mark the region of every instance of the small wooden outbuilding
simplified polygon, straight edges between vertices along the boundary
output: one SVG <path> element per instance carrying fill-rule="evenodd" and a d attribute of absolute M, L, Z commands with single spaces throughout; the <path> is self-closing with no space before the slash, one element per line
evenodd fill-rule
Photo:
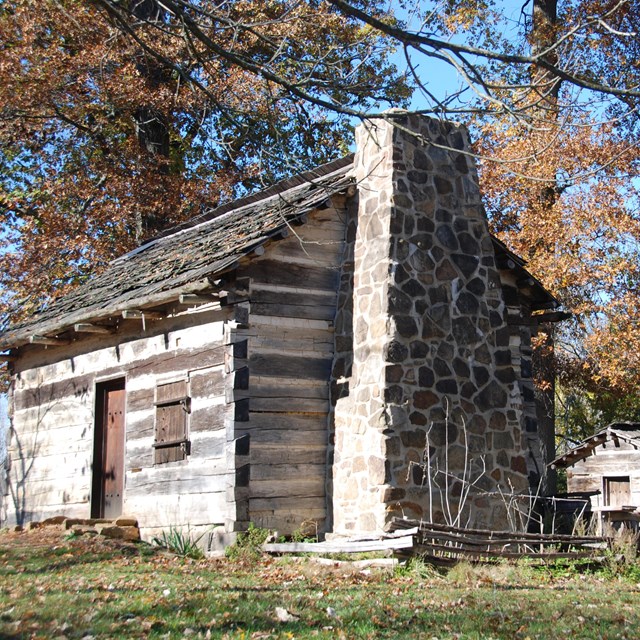
<path fill-rule="evenodd" d="M 568 493 L 572 495 L 584 495 L 589 501 L 589 509 L 597 518 L 601 532 L 604 523 L 610 522 L 614 527 L 624 524 L 636 531 L 640 520 L 640 423 L 620 422 L 610 424 L 551 462 L 552 467 L 566 469 Z"/>
<path fill-rule="evenodd" d="M 396 516 L 440 519 L 468 494 L 464 473 L 473 473 L 474 491 L 464 506 L 473 525 L 503 528 L 502 494 L 537 489 L 552 455 L 553 421 L 533 382 L 532 336 L 561 318 L 556 300 L 525 267 L 524 262 L 490 235 L 465 129 L 414 115 L 395 116 L 396 123 L 378 120 L 358 128 L 357 153 L 278 184 L 268 190 L 209 211 L 116 259 L 104 272 L 22 324 L 12 325 L 0 338 L 11 360 L 11 453 L 10 494 L 5 502 L 9 521 L 23 521 L 63 513 L 74 517 L 136 515 L 144 537 L 167 525 L 213 527 L 230 534 L 251 522 L 289 534 L 310 521 L 321 531 L 349 534 L 381 531 Z M 433 481 L 425 465 L 428 458 L 441 472 Z"/>

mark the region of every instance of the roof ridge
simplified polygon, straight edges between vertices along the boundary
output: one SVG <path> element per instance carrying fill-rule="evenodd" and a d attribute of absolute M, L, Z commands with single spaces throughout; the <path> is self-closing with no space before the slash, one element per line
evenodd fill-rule
<path fill-rule="evenodd" d="M 239 214 L 245 209 L 251 207 L 260 202 L 265 203 L 277 198 L 281 198 L 287 193 L 295 191 L 310 184 L 315 184 L 322 179 L 329 178 L 353 164 L 354 153 L 282 180 L 260 191 L 226 203 L 172 227 L 145 242 L 134 249 L 115 258 L 108 264 L 114 264 L 123 262 L 137 255 L 169 238 L 173 239 L 182 234 L 199 228 L 227 217 L 231 214 Z"/>
<path fill-rule="evenodd" d="M 202 220 L 195 222 L 201 216 L 197 216 L 160 234 L 128 252 L 112 260 L 110 264 L 124 261 L 155 246 L 162 244 L 163 240 L 172 240 L 183 234 L 227 218 L 232 214 L 241 214 L 244 210 L 254 206 L 258 203 L 266 204 L 272 200 L 283 199 L 286 194 L 296 192 L 308 185 L 322 186 L 321 180 L 328 179 L 340 173 L 353 162 L 353 154 L 317 167 L 322 171 L 312 169 L 286 180 L 282 180 L 264 190 L 225 204 L 211 211 L 209 216 Z M 288 183 L 292 183 L 288 188 L 281 190 Z"/>

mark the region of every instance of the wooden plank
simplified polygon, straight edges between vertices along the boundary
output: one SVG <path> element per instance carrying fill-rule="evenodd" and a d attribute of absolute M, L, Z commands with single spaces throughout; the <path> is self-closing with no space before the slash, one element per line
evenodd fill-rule
<path fill-rule="evenodd" d="M 30 335 L 28 341 L 31 344 L 37 345 L 52 346 L 65 346 L 70 344 L 71 340 L 62 339 L 55 337 L 46 336 L 42 335 Z"/>
<path fill-rule="evenodd" d="M 127 369 L 131 378 L 151 373 L 157 375 L 171 373 L 179 374 L 195 369 L 212 367 L 224 364 L 225 345 L 219 344 L 200 348 L 184 348 L 176 349 L 152 356 L 138 362 L 133 362 Z"/>
<path fill-rule="evenodd" d="M 429 535 L 440 532 L 450 533 L 465 536 L 477 535 L 493 539 L 511 539 L 516 537 L 520 540 L 527 541 L 545 542 L 549 544 L 553 544 L 576 541 L 576 537 L 571 535 L 527 533 L 521 532 L 516 533 L 505 531 L 492 531 L 484 529 L 459 528 L 448 525 L 435 523 L 429 523 L 413 519 L 405 518 L 393 518 L 391 524 L 391 529 L 395 531 L 397 530 L 413 528 L 418 526 L 421 533 L 425 535 Z M 581 536 L 580 540 L 595 542 L 602 541 L 602 537 L 596 536 Z"/>
<path fill-rule="evenodd" d="M 67 398 L 73 398 L 76 402 L 93 395 L 95 374 L 88 374 L 55 381 L 50 383 L 38 385 L 34 387 L 25 389 L 15 389 L 13 396 L 14 411 L 19 411 L 47 404 L 50 402 L 65 402 Z"/>
<path fill-rule="evenodd" d="M 178 476 L 168 477 L 150 477 L 141 472 L 128 474 L 127 496 L 132 498 L 138 495 L 191 495 L 226 491 L 226 473 L 205 475 L 194 477 L 183 478 Z"/>
<path fill-rule="evenodd" d="M 187 380 L 178 380 L 178 381 L 163 383 L 158 383 L 156 387 L 156 395 L 155 404 L 163 404 L 177 402 L 189 396 L 188 384 Z"/>
<path fill-rule="evenodd" d="M 334 206 L 321 210 L 316 210 L 310 215 L 307 223 L 293 229 L 289 229 L 290 233 L 289 237 L 283 242 L 289 248 L 301 243 L 309 244 L 318 243 L 320 247 L 331 246 L 323 243 L 328 243 L 332 240 L 340 241 L 343 237 L 345 224 L 344 219 L 344 212 L 338 213 Z"/>
<path fill-rule="evenodd" d="M 190 375 L 190 389 L 192 398 L 205 397 L 215 397 L 224 396 L 225 378 L 224 366 L 222 367 L 207 370 L 206 372 L 192 372 Z"/>
<path fill-rule="evenodd" d="M 253 437 L 260 431 L 267 431 L 274 430 L 289 433 L 293 432 L 298 433 L 322 432 L 326 434 L 328 430 L 327 417 L 320 414 L 286 414 L 274 412 L 265 412 L 261 413 L 251 413 L 249 422 L 241 426 L 243 431 L 251 432 Z"/>
<path fill-rule="evenodd" d="M 293 264 L 303 267 L 307 265 L 312 266 L 323 266 L 336 268 L 339 264 L 344 251 L 344 245 L 339 239 L 330 244 L 321 246 L 308 243 L 304 244 L 298 243 L 281 246 L 282 242 L 270 247 L 267 257 L 272 260 L 281 260 L 284 268 L 289 265 Z"/>
<path fill-rule="evenodd" d="M 85 465 L 80 465 L 80 470 L 84 469 L 84 474 L 90 475 L 92 458 L 91 452 L 85 449 L 81 451 L 57 451 L 49 455 L 33 456 L 29 450 L 26 455 L 16 455 L 15 452 L 9 452 L 10 456 L 8 460 L 10 464 L 12 477 L 19 483 L 29 482 L 31 477 L 38 478 L 47 478 L 53 481 L 58 477 L 55 469 L 59 470 L 60 465 L 73 464 L 79 458 L 88 463 Z"/>
<path fill-rule="evenodd" d="M 127 477 L 127 496 L 133 497 L 140 494 L 149 495 L 168 495 L 172 494 L 181 495 L 226 491 L 227 477 L 226 459 L 219 459 L 206 465 L 181 464 L 168 466 L 161 465 L 135 473 L 130 473 Z"/>
<path fill-rule="evenodd" d="M 332 358 L 334 350 L 334 337 L 333 332 L 326 331 L 322 331 L 323 339 L 312 339 L 308 336 L 304 336 L 304 330 L 301 330 L 299 339 L 292 333 L 278 337 L 270 337 L 266 336 L 254 337 L 249 337 L 249 348 L 251 352 L 256 351 L 266 353 L 270 352 L 291 353 L 294 355 L 309 357 L 323 357 Z"/>
<path fill-rule="evenodd" d="M 191 453 L 188 457 L 190 465 L 209 460 L 215 460 L 225 457 L 226 435 L 223 431 L 218 432 L 192 434 L 190 439 L 191 445 Z M 143 439 L 128 441 L 126 452 L 128 469 L 145 468 L 153 468 L 153 437 Z"/>
<path fill-rule="evenodd" d="M 92 456 L 90 451 L 81 451 L 73 453 L 66 452 L 40 458 L 33 461 L 33 465 L 29 464 L 28 469 L 23 469 L 19 461 L 15 461 L 12 468 L 13 477 L 30 482 L 64 482 L 68 480 L 74 480 L 79 477 L 88 477 L 91 473 Z M 24 472 L 27 471 L 25 479 Z"/>
<path fill-rule="evenodd" d="M 309 322 L 299 319 L 289 319 L 283 324 L 269 316 L 257 316 L 258 320 L 255 320 L 255 314 L 253 314 L 251 325 L 248 329 L 241 330 L 240 335 L 250 340 L 252 344 L 260 344 L 259 340 L 273 340 L 275 344 L 280 344 L 280 341 L 286 341 L 293 345 L 293 349 L 297 348 L 296 341 L 306 346 L 310 343 L 319 345 L 328 343 L 333 345 L 333 332 L 328 322 L 324 321 Z"/>
<path fill-rule="evenodd" d="M 272 304 L 252 302 L 251 310 L 257 314 L 265 316 L 269 316 L 297 318 L 332 321 L 336 314 L 336 307 L 333 305 L 283 304 L 274 303 Z"/>
<path fill-rule="evenodd" d="M 320 497 L 325 495 L 325 478 L 308 478 L 284 480 L 252 480 L 250 485 L 251 497 L 256 498 L 297 497 Z"/>
<path fill-rule="evenodd" d="M 327 431 L 319 431 L 303 432 L 274 429 L 260 429 L 256 430 L 240 429 L 238 424 L 236 430 L 239 435 L 246 433 L 250 433 L 252 449 L 256 445 L 264 443 L 273 445 L 277 444 L 284 447 L 291 446 L 301 446 L 305 445 L 316 446 L 326 446 L 328 439 Z"/>
<path fill-rule="evenodd" d="M 398 538 L 393 538 L 377 540 L 361 541 L 327 541 L 315 543 L 294 542 L 290 543 L 270 543 L 263 545 L 263 550 L 269 553 L 358 553 L 400 549 L 408 549 L 413 548 L 414 544 L 413 536 L 409 535 Z"/>
<path fill-rule="evenodd" d="M 555 546 L 561 544 L 581 545 L 591 543 L 592 538 L 586 538 L 574 537 L 571 542 L 562 542 L 539 539 L 525 539 L 516 534 L 509 538 L 502 538 L 498 539 L 494 538 L 475 536 L 466 536 L 457 534 L 442 532 L 425 533 L 421 532 L 418 538 L 421 544 L 430 544 L 430 541 L 435 544 L 434 540 L 443 543 L 453 543 L 449 548 L 457 548 L 469 550 L 477 550 L 477 547 L 481 547 L 481 550 L 495 552 L 509 546 L 525 545 L 538 548 L 545 546 Z"/>
<path fill-rule="evenodd" d="M 155 429 L 155 407 L 147 412 L 139 412 L 133 415 L 127 414 L 127 441 L 134 441 L 141 438 L 147 438 L 154 435 Z"/>
<path fill-rule="evenodd" d="M 116 333 L 116 327 L 110 327 L 88 323 L 77 323 L 72 326 L 75 333 L 84 333 L 106 335 L 110 335 Z"/>
<path fill-rule="evenodd" d="M 252 374 L 268 377 L 285 377 L 298 378 L 304 380 L 319 380 L 328 381 L 330 376 L 332 361 L 328 358 L 304 358 L 287 355 L 252 353 L 250 357 L 250 366 Z"/>
<path fill-rule="evenodd" d="M 79 425 L 64 425 L 55 429 L 43 428 L 36 432 L 26 433 L 16 432 L 12 434 L 9 450 L 12 461 L 22 456 L 26 459 L 34 455 L 44 457 L 68 453 L 72 454 L 84 451 L 93 451 L 93 425 L 81 424 Z"/>
<path fill-rule="evenodd" d="M 327 450 L 326 446 L 314 447 L 308 446 L 290 446 L 286 447 L 266 445 L 262 443 L 252 443 L 250 454 L 251 466 L 255 465 L 272 464 L 275 459 L 283 465 L 294 464 L 305 464 L 326 465 L 327 454 Z"/>
<path fill-rule="evenodd" d="M 170 404 L 157 407 L 156 418 L 155 441 L 159 444 L 166 442 L 173 442 L 185 440 L 187 436 L 187 412 L 182 404 Z M 186 459 L 186 449 L 184 445 L 176 444 L 175 446 L 171 446 L 156 448 L 154 457 L 155 463 L 160 464 Z"/>
<path fill-rule="evenodd" d="M 326 466 L 323 461 L 321 464 L 297 463 L 281 463 L 278 457 L 273 458 L 270 462 L 259 464 L 255 462 L 252 454 L 250 473 L 251 483 L 255 480 L 288 480 L 292 482 L 296 482 L 295 478 L 302 477 L 306 479 L 311 479 L 325 481 L 326 477 Z"/>
<path fill-rule="evenodd" d="M 227 405 L 215 403 L 205 407 L 192 410 L 190 418 L 190 433 L 210 431 L 218 431 L 225 428 L 225 421 L 227 417 L 231 415 L 231 407 Z"/>
<path fill-rule="evenodd" d="M 300 318 L 279 318 L 271 316 L 263 316 L 256 314 L 252 314 L 251 319 L 251 326 L 257 328 L 267 325 L 277 326 L 281 329 L 319 330 L 333 332 L 333 323 L 325 320 L 316 320 Z"/>
<path fill-rule="evenodd" d="M 252 379 L 251 388 L 251 395 L 252 399 L 281 397 L 329 400 L 329 385 L 324 382 L 309 382 L 286 379 L 275 380 L 272 378 L 267 378 L 263 381 L 259 378 L 257 382 Z"/>
<path fill-rule="evenodd" d="M 91 490 L 91 482 L 90 477 L 82 478 L 82 477 L 68 480 L 29 481 L 20 491 L 24 491 L 25 501 L 28 509 L 33 504 L 57 504 L 64 505 L 65 503 L 88 501 Z"/>
<path fill-rule="evenodd" d="M 127 445 L 126 458 L 126 468 L 127 474 L 133 470 L 148 468 L 153 467 L 154 461 L 154 451 L 150 442 L 147 445 L 131 448 Z"/>
<path fill-rule="evenodd" d="M 46 505 L 48 504 L 31 505 L 24 515 L 24 522 L 35 521 L 42 521 L 50 517 L 61 515 L 73 518 L 88 518 L 90 514 L 90 506 L 88 501 L 81 501 L 62 504 Z M 7 523 L 16 524 L 14 514 L 10 513 Z"/>
<path fill-rule="evenodd" d="M 414 554 L 419 555 L 428 554 L 446 556 L 460 560 L 485 560 L 495 558 L 518 559 L 527 558 L 551 560 L 564 559 L 586 559 L 598 557 L 602 556 L 602 550 L 578 551 L 570 552 L 544 551 L 540 552 L 532 551 L 513 552 L 507 551 L 498 551 L 494 550 L 486 552 L 457 549 L 453 547 L 438 545 L 432 545 L 416 544 L 414 547 Z"/>
<path fill-rule="evenodd" d="M 309 512 L 315 510 L 324 510 L 325 506 L 325 495 L 321 496 L 314 496 L 292 497 L 288 496 L 272 498 L 268 497 L 265 498 L 250 496 L 249 503 L 250 512 L 273 512 L 277 511 L 288 512 Z"/>
<path fill-rule="evenodd" d="M 221 431 L 216 432 L 193 434 L 191 438 L 191 454 L 189 458 L 192 463 L 199 460 L 210 460 L 214 461 L 225 456 L 225 448 L 227 444 L 226 439 L 226 433 Z"/>
<path fill-rule="evenodd" d="M 151 386 L 143 388 L 131 390 L 127 389 L 127 394 L 126 407 L 128 417 L 132 412 L 147 410 L 154 407 L 154 388 Z"/>
<path fill-rule="evenodd" d="M 252 397 L 250 405 L 251 412 L 272 412 L 295 413 L 328 414 L 329 408 L 329 404 L 328 400 L 309 398 L 273 397 L 269 398 L 263 397 Z"/>
<path fill-rule="evenodd" d="M 16 435 L 11 437 L 26 438 L 41 437 L 49 433 L 59 433 L 68 428 L 80 428 L 88 432 L 93 430 L 93 411 L 91 407 L 79 404 L 72 407 L 65 407 L 55 404 L 16 413 L 13 417 L 13 426 Z"/>
<path fill-rule="evenodd" d="M 124 487 L 125 451 L 125 403 L 126 393 L 123 380 L 121 388 L 105 390 L 105 403 L 103 423 L 98 429 L 98 433 L 102 435 L 102 459 L 98 458 L 100 464 L 101 517 L 113 518 L 122 514 Z M 93 473 L 97 472 L 95 460 Z"/>
<path fill-rule="evenodd" d="M 299 286 L 303 281 L 308 287 L 326 290 L 337 290 L 339 275 L 337 269 L 318 267 L 306 265 L 302 266 L 291 263 L 284 266 L 281 261 L 268 258 L 250 262 L 241 274 L 251 277 L 252 281 L 293 286 Z"/>
<path fill-rule="evenodd" d="M 576 472 L 599 475 L 620 475 L 624 469 L 629 469 L 638 468 L 640 461 L 640 452 L 629 452 L 616 455 L 601 455 L 593 456 L 584 461 L 586 463 L 579 467 L 576 465 Z"/>
<path fill-rule="evenodd" d="M 336 291 L 331 289 L 319 294 L 320 290 L 314 289 L 312 294 L 300 286 L 291 291 L 286 287 L 274 287 L 275 291 L 269 289 L 270 285 L 266 285 L 267 289 L 262 289 L 259 282 L 252 285 L 251 298 L 251 314 L 266 315 L 271 315 L 287 317 L 310 318 L 320 320 L 333 320 L 336 312 Z"/>
<path fill-rule="evenodd" d="M 279 510 L 273 511 L 260 511 L 250 510 L 250 518 L 257 526 L 278 532 L 281 535 L 291 535 L 300 529 L 303 523 L 315 522 L 319 523 L 319 529 L 323 529 L 323 523 L 326 518 L 326 509 L 300 510 L 290 511 Z"/>
<path fill-rule="evenodd" d="M 568 486 L 568 490 L 572 492 L 580 493 L 584 492 L 601 491 L 602 487 L 602 481 L 600 476 L 594 477 L 575 477 L 567 479 Z"/>
<path fill-rule="evenodd" d="M 165 495 L 153 495 L 143 494 L 125 497 L 125 512 L 136 514 L 140 528 L 178 526 L 188 526 L 211 525 L 224 523 L 227 510 L 226 490 L 190 495 L 182 495 L 178 501 L 175 494 Z"/>
<path fill-rule="evenodd" d="M 128 319 L 151 320 L 160 320 L 164 317 L 161 313 L 152 311 L 138 310 L 131 309 L 122 311 L 122 315 L 123 319 Z"/>
<path fill-rule="evenodd" d="M 309 289 L 305 287 L 305 282 L 301 283 L 296 287 L 286 287 L 267 285 L 257 282 L 252 284 L 251 293 L 251 309 L 254 310 L 256 304 L 273 304 L 335 307 L 337 294 L 335 290 Z"/>

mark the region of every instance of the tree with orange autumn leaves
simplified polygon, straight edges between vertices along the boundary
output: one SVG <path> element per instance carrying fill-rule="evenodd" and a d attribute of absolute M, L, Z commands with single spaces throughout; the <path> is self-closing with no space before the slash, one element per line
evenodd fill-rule
<path fill-rule="evenodd" d="M 0 5 L 0 222 L 2 226 L 0 257 L 0 316 L 17 320 L 73 287 L 120 254 L 164 229 L 256 187 L 345 154 L 351 125 L 346 117 L 301 100 L 294 92 L 230 62 L 197 42 L 176 38 L 176 22 L 157 0 L 133 0 L 121 3 L 131 11 L 120 24 L 118 16 L 98 3 L 73 0 L 8 0 Z M 389 42 L 363 31 L 355 20 L 346 21 L 325 5 L 273 3 L 252 0 L 232 3 L 225 20 L 254 25 L 242 35 L 230 28 L 212 26 L 207 33 L 216 46 L 257 61 L 273 61 L 284 33 L 288 36 L 288 55 L 314 67 L 315 83 L 323 86 L 332 81 L 337 100 L 373 107 L 402 103 L 410 93 L 404 78 L 387 59 Z M 202 9 L 220 7 L 216 2 L 200 2 Z"/>
<path fill-rule="evenodd" d="M 481 180 L 488 213 L 495 232 L 528 263 L 573 315 L 556 332 L 556 363 L 560 383 L 556 412 L 569 441 L 579 440 L 593 429 L 614 420 L 640 420 L 640 295 L 640 194 L 637 98 L 603 99 L 602 95 L 580 92 L 553 73 L 533 64 L 520 93 L 520 117 L 478 118 L 476 151 L 481 158 Z M 637 87 L 640 80 L 640 66 L 637 35 L 640 31 L 640 5 L 636 2 L 612 4 L 588 2 L 568 3 L 560 9 L 552 2 L 534 2 L 543 15 L 533 15 L 528 34 L 530 48 L 550 51 L 556 65 L 562 56 L 575 60 L 574 68 L 608 83 Z M 577 39 L 566 38 L 572 27 L 590 11 L 593 16 L 596 10 L 609 12 L 608 23 L 596 22 Z M 564 39 L 563 47 L 553 47 Z"/>
<path fill-rule="evenodd" d="M 6 230 L 0 275 L 4 309 L 26 313 L 81 281 L 115 255 L 165 227 L 260 184 L 342 154 L 352 120 L 374 115 L 386 104 L 403 104 L 413 83 L 421 111 L 470 123 L 476 139 L 483 188 L 492 227 L 574 314 L 560 336 L 564 349 L 558 351 L 561 376 L 574 389 L 608 398 L 628 397 L 640 387 L 638 305 L 639 242 L 637 185 L 638 145 L 638 0 L 530 0 L 518 14 L 507 14 L 507 5 L 482 0 L 382 4 L 365 0 L 290 1 L 122 0 L 10 0 L 0 7 L 0 165 L 0 213 Z M 460 77 L 460 88 L 443 95 L 430 81 L 430 64 L 436 61 Z M 406 65 L 399 74 L 387 58 L 395 46 Z"/>

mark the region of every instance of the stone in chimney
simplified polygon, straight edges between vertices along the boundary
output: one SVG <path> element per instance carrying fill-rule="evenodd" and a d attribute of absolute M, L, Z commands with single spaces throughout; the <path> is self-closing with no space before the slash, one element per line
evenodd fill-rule
<path fill-rule="evenodd" d="M 352 302 L 353 359 L 351 371 L 339 399 L 335 399 L 335 444 L 333 466 L 333 531 L 337 534 L 382 531 L 393 516 L 456 522 L 461 525 L 495 526 L 502 516 L 502 500 L 489 498 L 486 493 L 528 491 L 527 468 L 523 443 L 521 398 L 511 361 L 505 310 L 493 246 L 482 204 L 474 160 L 469 151 L 468 134 L 463 127 L 418 116 L 392 113 L 389 120 L 376 119 L 357 128 L 356 174 L 358 190 L 357 231 L 355 235 Z"/>

